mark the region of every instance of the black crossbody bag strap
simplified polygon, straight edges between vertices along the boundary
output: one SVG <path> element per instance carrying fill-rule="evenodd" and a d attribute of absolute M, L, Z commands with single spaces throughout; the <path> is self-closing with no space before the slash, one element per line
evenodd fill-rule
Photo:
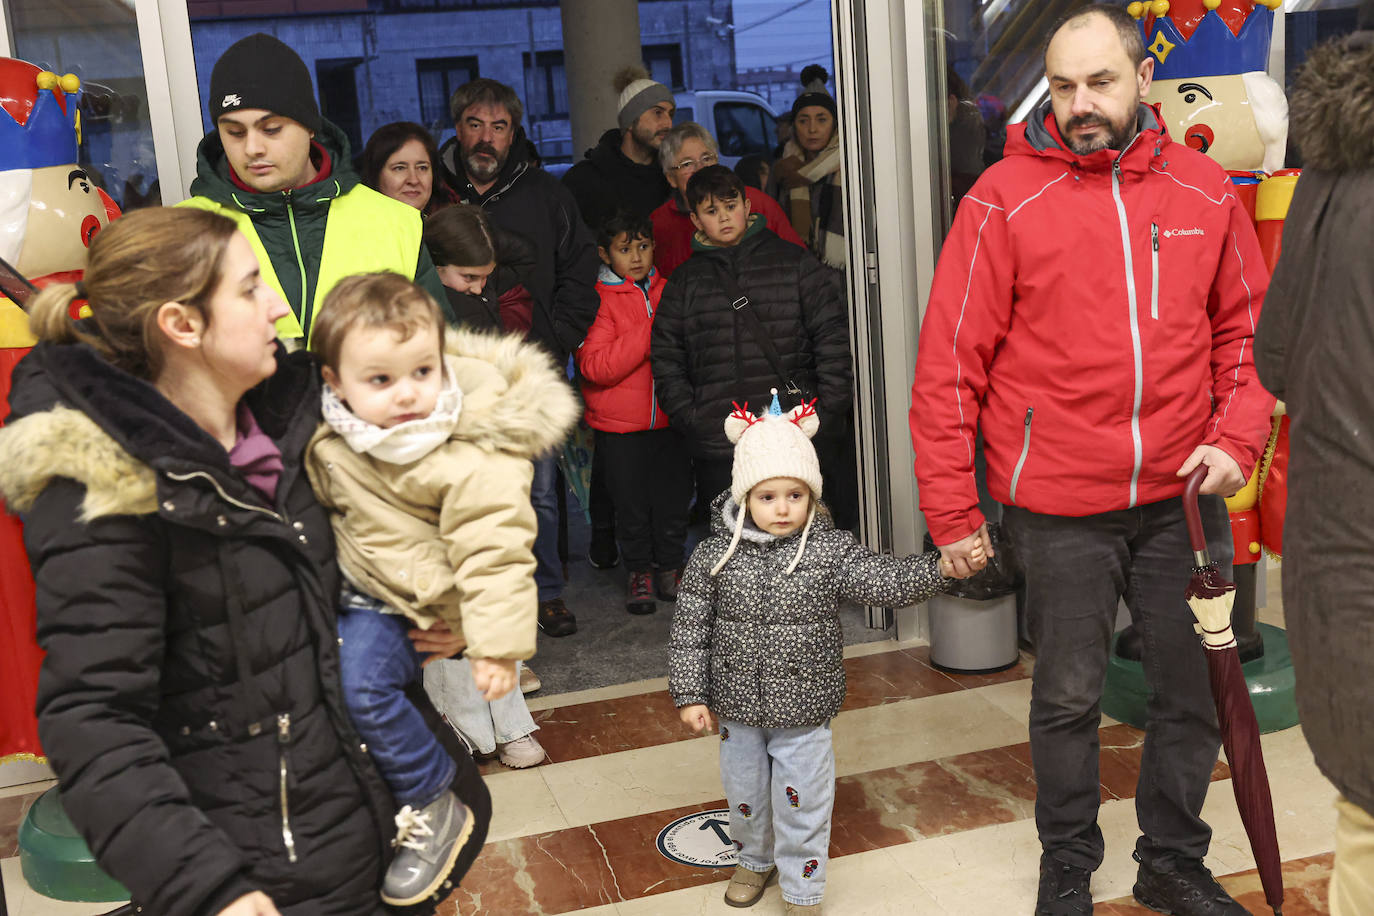
<path fill-rule="evenodd" d="M 791 380 L 783 370 L 780 355 L 755 312 L 749 306 L 751 301 L 742 290 L 736 278 L 721 264 L 713 259 L 713 265 L 724 287 L 733 310 L 742 316 L 778 379 L 783 390 L 794 397 L 800 398 L 803 394 L 802 389 Z"/>

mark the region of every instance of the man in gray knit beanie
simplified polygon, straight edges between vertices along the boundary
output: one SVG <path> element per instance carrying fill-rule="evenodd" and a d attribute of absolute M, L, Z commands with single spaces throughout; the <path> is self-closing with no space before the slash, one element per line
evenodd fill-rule
<path fill-rule="evenodd" d="M 597 143 L 565 176 L 564 181 L 576 198 L 585 222 L 595 231 L 617 211 L 646 215 L 667 199 L 670 190 L 657 161 L 659 147 L 664 137 L 672 127 L 675 104 L 671 89 L 653 79 L 642 66 L 625 67 L 615 75 L 613 86 L 618 93 L 617 126 L 605 132 Z"/>

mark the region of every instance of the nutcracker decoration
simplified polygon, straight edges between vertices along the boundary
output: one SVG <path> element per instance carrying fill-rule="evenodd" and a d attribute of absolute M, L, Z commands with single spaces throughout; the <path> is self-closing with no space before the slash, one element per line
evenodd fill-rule
<path fill-rule="evenodd" d="M 77 162 L 80 139 L 80 81 L 74 74 L 58 75 L 21 60 L 0 57 L 0 257 L 9 268 L 0 296 L 0 423 L 8 413 L 10 373 L 34 342 L 21 304 L 29 287 L 80 279 L 91 239 L 119 213 L 118 205 L 93 183 L 91 174 Z M 33 715 L 40 655 L 35 639 L 34 593 L 18 519 L 0 511 L 0 763 L 14 759 L 42 759 Z"/>
<path fill-rule="evenodd" d="M 1154 61 L 1153 79 L 1146 101 L 1156 107 L 1172 138 L 1214 159 L 1229 172 L 1235 194 L 1256 222 L 1266 261 L 1272 271 L 1296 171 L 1283 169 L 1287 140 L 1288 105 L 1281 88 L 1267 73 L 1275 10 L 1283 0 L 1154 0 L 1130 3 L 1127 9 L 1140 23 L 1147 56 Z M 1277 555 L 1282 529 L 1286 459 L 1286 427 L 1279 404 L 1268 447 L 1245 488 L 1227 501 L 1234 545 L 1234 576 L 1237 587 L 1233 624 L 1243 662 L 1257 662 L 1245 669 L 1263 732 L 1296 724 L 1291 665 L 1285 649 L 1264 662 L 1266 640 L 1282 642 L 1282 631 L 1255 625 L 1259 561 L 1265 548 Z M 1103 703 L 1106 714 L 1133 724 L 1144 724 L 1146 690 L 1139 668 L 1142 646 L 1134 627 L 1127 627 L 1118 638 Z"/>

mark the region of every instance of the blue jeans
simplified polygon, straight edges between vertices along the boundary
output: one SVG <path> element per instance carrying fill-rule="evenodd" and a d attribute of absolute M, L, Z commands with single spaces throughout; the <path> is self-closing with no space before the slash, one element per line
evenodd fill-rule
<path fill-rule="evenodd" d="M 407 616 L 364 609 L 368 603 L 378 608 L 385 605 L 361 596 L 346 596 L 338 615 L 341 675 L 346 703 L 354 724 L 399 807 L 407 804 L 417 809 L 435 801 L 447 791 L 456 774 L 456 766 L 425 723 L 423 717 L 405 696 L 406 686 L 421 679 L 421 657 L 406 634 L 413 627 Z"/>
<path fill-rule="evenodd" d="M 1200 859 L 1207 853 L 1212 831 L 1200 817 L 1221 743 L 1204 650 L 1193 628 L 1196 621 L 1183 596 L 1191 575 L 1192 558 L 1180 499 L 1175 498 L 1133 508 L 1083 517 L 1058 517 L 1007 506 L 1003 521 L 1024 569 L 1026 603 L 1036 658 L 1029 722 L 1031 752 L 1037 784 L 1036 823 L 1043 849 L 1064 863 L 1092 870 L 1101 865 L 1105 842 L 1097 822 L 1100 799 L 1099 752 L 1100 703 L 1110 656 L 1119 599 L 1123 598 L 1144 641 L 1143 670 L 1149 690 L 1144 746 L 1135 801 L 1141 834 L 1135 849 L 1148 864 L 1170 857 Z M 1223 499 L 1206 495 L 1199 500 L 1211 555 L 1225 576 L 1230 576 L 1233 544 Z"/>
<path fill-rule="evenodd" d="M 534 473 L 531 488 L 531 502 L 537 517 L 537 533 L 533 551 L 536 562 L 535 580 L 538 600 L 542 602 L 560 598 L 565 587 L 558 547 L 559 513 L 557 486 L 557 455 L 533 460 Z"/>
<path fill-rule="evenodd" d="M 830 724 L 789 728 L 757 728 L 721 718 L 721 778 L 730 810 L 730 833 L 739 848 L 739 864 L 751 871 L 765 872 L 776 864 L 783 900 L 798 905 L 818 905 L 823 897 L 835 787 L 834 758 Z"/>

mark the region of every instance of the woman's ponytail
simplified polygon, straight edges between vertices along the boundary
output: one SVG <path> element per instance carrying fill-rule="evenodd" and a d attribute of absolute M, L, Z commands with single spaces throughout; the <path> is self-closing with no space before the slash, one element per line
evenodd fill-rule
<path fill-rule="evenodd" d="M 71 305 L 79 298 L 76 284 L 58 283 L 45 288 L 27 304 L 31 333 L 40 341 L 54 343 L 75 343 L 82 339 L 71 317 Z"/>

